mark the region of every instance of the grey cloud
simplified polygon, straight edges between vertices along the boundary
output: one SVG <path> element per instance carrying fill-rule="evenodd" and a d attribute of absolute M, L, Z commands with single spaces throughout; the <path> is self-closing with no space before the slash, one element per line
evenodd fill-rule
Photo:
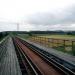
<path fill-rule="evenodd" d="M 71 7 L 67 9 L 66 8 L 63 12 L 59 13 L 57 11 L 53 13 L 47 12 L 49 13 L 39 13 L 31 15 L 28 19 L 28 21 L 30 24 L 34 24 L 41 25 L 39 24 L 48 25 L 61 24 L 66 24 L 75 23 L 75 9 L 74 11 L 75 7 L 74 5 L 73 7 Z"/>

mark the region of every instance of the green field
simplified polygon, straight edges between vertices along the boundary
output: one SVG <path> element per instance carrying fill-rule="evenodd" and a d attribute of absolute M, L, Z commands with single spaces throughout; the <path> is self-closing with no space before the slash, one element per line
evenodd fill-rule
<path fill-rule="evenodd" d="M 18 36 L 23 38 L 26 39 L 27 39 L 31 37 L 27 34 L 18 34 Z"/>
<path fill-rule="evenodd" d="M 44 34 L 43 36 L 39 36 L 42 37 L 50 38 L 59 39 L 70 39 L 75 40 L 75 36 L 71 35 L 47 35 L 45 36 Z"/>

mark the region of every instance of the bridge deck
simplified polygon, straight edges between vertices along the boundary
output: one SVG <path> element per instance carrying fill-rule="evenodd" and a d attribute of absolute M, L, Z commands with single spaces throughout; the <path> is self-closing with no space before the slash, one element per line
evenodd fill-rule
<path fill-rule="evenodd" d="M 13 43 L 11 38 L 10 37 L 7 41 L 7 42 L 4 46 L 3 48 L 4 52 L 2 58 L 1 56 L 0 65 L 0 75 L 22 75 L 21 72 L 18 61 L 15 51 Z M 1 47 L 0 50 L 2 49 Z M 4 47 L 5 47 L 5 48 L 4 49 Z"/>

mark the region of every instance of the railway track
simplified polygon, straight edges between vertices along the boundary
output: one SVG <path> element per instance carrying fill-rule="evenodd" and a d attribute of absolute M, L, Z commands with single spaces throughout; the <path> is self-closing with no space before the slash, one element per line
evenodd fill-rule
<path fill-rule="evenodd" d="M 18 59 L 19 63 L 22 74 L 23 75 L 37 75 L 37 73 L 32 65 L 33 65 L 31 61 L 30 61 L 26 55 L 22 50 L 20 46 L 19 48 L 19 45 L 14 41 L 13 40 L 15 47 L 16 52 Z"/>
<path fill-rule="evenodd" d="M 18 38 L 14 38 L 13 41 L 14 39 L 14 43 L 16 48 L 16 52 L 19 60 L 20 65 L 23 75 L 26 73 L 26 74 L 31 75 L 74 75 L 75 74 L 74 70 L 75 72 L 75 68 L 71 66 L 68 68 L 67 66 L 63 65 L 62 64 L 62 60 L 60 64 L 60 62 L 61 61 L 55 58 L 54 60 L 52 55 L 51 57 L 49 53 L 49 56 L 48 53 L 44 52 L 42 51 L 44 50 L 39 50 L 39 49 L 24 41 Z"/>

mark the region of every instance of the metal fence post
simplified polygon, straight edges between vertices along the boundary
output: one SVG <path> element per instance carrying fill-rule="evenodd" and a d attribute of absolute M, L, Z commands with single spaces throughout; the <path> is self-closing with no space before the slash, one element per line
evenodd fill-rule
<path fill-rule="evenodd" d="M 65 40 L 63 40 L 64 52 L 65 50 Z"/>
<path fill-rule="evenodd" d="M 74 43 L 75 41 L 72 41 L 72 52 L 74 56 L 75 54 L 75 50 Z"/>

